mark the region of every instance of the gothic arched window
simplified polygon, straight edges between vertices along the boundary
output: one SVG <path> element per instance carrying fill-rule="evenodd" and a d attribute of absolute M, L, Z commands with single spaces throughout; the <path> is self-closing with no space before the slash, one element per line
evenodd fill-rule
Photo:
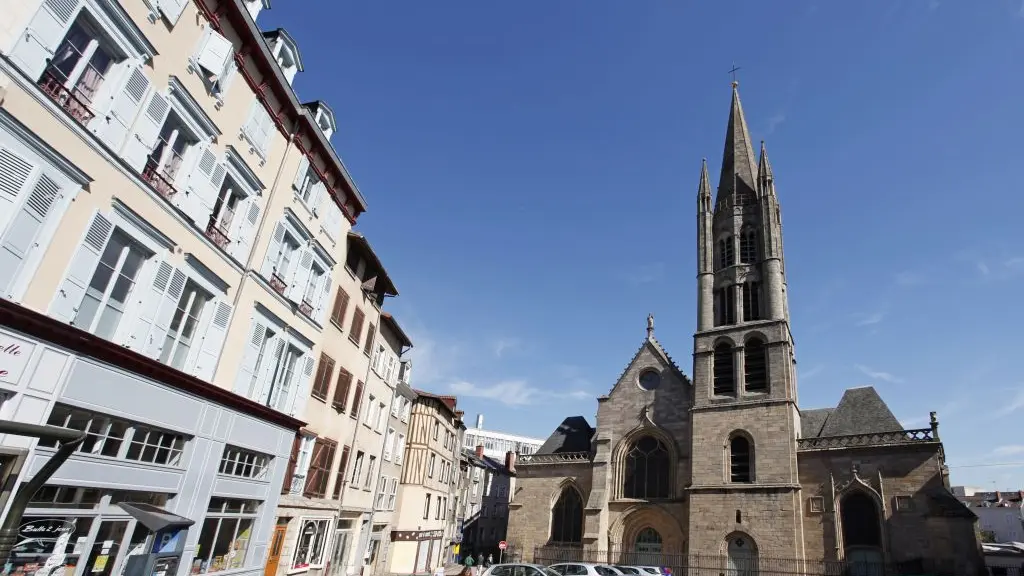
<path fill-rule="evenodd" d="M 730 476 L 731 482 L 738 483 L 749 483 L 753 481 L 753 450 L 750 442 L 744 435 L 736 434 L 730 439 L 729 448 Z"/>
<path fill-rule="evenodd" d="M 550 541 L 554 543 L 580 544 L 582 540 L 583 526 L 583 506 L 582 499 L 578 491 L 571 486 L 566 486 L 562 491 L 551 512 L 551 526 Z"/>
<path fill-rule="evenodd" d="M 766 392 L 768 388 L 768 375 L 767 371 L 768 359 L 768 350 L 763 339 L 755 336 L 747 340 L 744 350 L 744 360 L 745 390 L 749 392 Z"/>
<path fill-rule="evenodd" d="M 732 346 L 724 341 L 715 346 L 713 356 L 713 393 L 716 395 L 726 395 L 734 393 L 735 389 L 734 357 Z"/>
<path fill-rule="evenodd" d="M 875 501 L 867 494 L 858 490 L 850 493 L 841 499 L 840 503 L 842 524 L 843 541 L 844 547 L 848 550 L 853 547 L 881 548 L 882 537 L 878 511 Z"/>
<path fill-rule="evenodd" d="M 718 241 L 717 246 L 717 268 L 721 269 L 735 264 L 735 254 L 734 239 L 731 235 Z"/>
<path fill-rule="evenodd" d="M 638 439 L 631 444 L 625 459 L 624 489 L 623 494 L 625 498 L 638 498 L 642 499 L 665 498 L 670 497 L 670 469 L 671 461 L 667 447 L 659 440 L 651 436 L 645 436 Z"/>
<path fill-rule="evenodd" d="M 743 318 L 745 322 L 753 321 L 761 319 L 761 287 L 759 282 L 753 281 L 748 281 L 742 284 Z"/>
<path fill-rule="evenodd" d="M 752 264 L 757 262 L 758 256 L 757 230 L 753 227 L 748 225 L 741 230 L 739 256 L 740 254 L 740 262 L 746 264 Z"/>

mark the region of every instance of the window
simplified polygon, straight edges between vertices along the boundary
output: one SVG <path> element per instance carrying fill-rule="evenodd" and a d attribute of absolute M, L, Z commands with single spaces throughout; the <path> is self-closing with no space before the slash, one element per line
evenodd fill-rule
<path fill-rule="evenodd" d="M 718 241 L 717 246 L 718 257 L 717 260 L 719 269 L 725 268 L 735 264 L 735 255 L 734 238 L 730 236 Z"/>
<path fill-rule="evenodd" d="M 749 225 L 742 228 L 740 239 L 740 262 L 746 264 L 752 264 L 757 262 L 757 233 L 754 227 Z"/>
<path fill-rule="evenodd" d="M 311 519 L 302 519 L 299 531 L 292 563 L 292 569 L 299 569 L 314 566 L 322 566 L 324 562 L 324 550 L 332 520 L 325 518 L 313 518 Z"/>
<path fill-rule="evenodd" d="M 423 514 L 423 519 L 429 519 L 430 514 L 431 502 L 431 494 L 425 494 L 425 502 Z"/>
<path fill-rule="evenodd" d="M 295 346 L 280 329 L 270 327 L 265 319 L 256 314 L 247 347 L 238 371 L 236 390 L 246 390 L 245 396 L 266 406 L 288 413 L 294 408 L 296 398 L 293 392 L 301 387 L 301 381 L 312 378 L 315 362 L 311 354 Z"/>
<path fill-rule="evenodd" d="M 407 423 L 411 412 L 412 402 L 410 401 L 406 401 L 403 407 L 403 411 L 402 413 L 401 420 L 403 423 Z"/>
<path fill-rule="evenodd" d="M 763 340 L 758 337 L 752 337 L 745 343 L 744 356 L 745 390 L 749 392 L 767 392 L 768 388 L 768 376 L 767 372 L 768 354 L 768 350 Z"/>
<path fill-rule="evenodd" d="M 234 59 L 234 48 L 230 41 L 208 25 L 194 55 L 190 60 L 194 69 L 198 69 L 205 85 L 210 94 L 217 98 L 218 103 L 222 103 L 228 89 L 237 71 Z"/>
<path fill-rule="evenodd" d="M 380 433 L 384 433 L 384 425 L 386 421 L 386 416 L 387 412 L 386 405 L 382 402 L 380 402 L 376 411 L 376 419 L 374 428 L 376 432 Z"/>
<path fill-rule="evenodd" d="M 356 308 L 353 317 L 350 329 L 349 336 L 350 341 L 359 346 L 362 335 L 362 331 L 365 315 L 361 309 Z"/>
<path fill-rule="evenodd" d="M 820 513 L 824 512 L 824 498 L 820 496 L 812 496 L 808 498 L 809 504 L 809 508 L 810 512 L 815 513 Z"/>
<path fill-rule="evenodd" d="M 200 288 L 193 280 L 189 279 L 176 306 L 159 360 L 177 369 L 183 369 L 190 350 L 195 339 L 196 331 L 202 311 L 211 298 L 210 294 Z"/>
<path fill-rule="evenodd" d="M 436 454 L 431 453 L 429 458 L 428 469 L 428 477 L 433 478 L 434 474 L 434 470 L 436 462 Z"/>
<path fill-rule="evenodd" d="M 326 401 L 330 383 L 335 364 L 334 360 L 325 353 L 321 353 L 320 359 L 312 388 L 311 395 L 315 398 Z"/>
<path fill-rule="evenodd" d="M 730 481 L 736 483 L 751 483 L 753 478 L 752 469 L 752 452 L 750 443 L 747 438 L 741 435 L 734 435 L 731 439 L 729 444 L 730 456 Z"/>
<path fill-rule="evenodd" d="M 187 437 L 182 435 L 64 405 L 58 404 L 51 411 L 47 424 L 87 432 L 86 440 L 78 447 L 77 452 L 82 453 L 122 458 L 147 463 L 170 466 L 180 466 Z M 40 439 L 39 446 L 56 448 L 59 442 Z"/>
<path fill-rule="evenodd" d="M 278 348 L 284 348 L 283 352 L 270 359 L 275 362 L 270 367 L 269 374 L 271 375 L 270 384 L 267 390 L 259 400 L 262 404 L 285 412 L 288 402 L 288 398 L 296 376 L 297 365 L 302 355 L 301 351 L 289 344 Z"/>
<path fill-rule="evenodd" d="M 402 405 L 405 401 L 405 397 L 398 396 L 396 395 L 392 403 L 391 408 L 391 413 L 393 417 L 399 417 L 402 411 Z"/>
<path fill-rule="evenodd" d="M 715 346 L 713 356 L 713 393 L 716 395 L 725 395 L 733 393 L 735 389 L 734 360 L 732 346 L 726 342 L 721 342 Z"/>
<path fill-rule="evenodd" d="M 135 287 L 139 273 L 144 263 L 152 254 L 119 228 L 115 228 L 107 241 L 74 319 L 72 324 L 108 340 L 112 339 L 124 314 L 129 297 Z M 96 228 L 95 222 L 86 238 L 87 243 L 99 239 L 95 236 L 90 237 Z"/>
<path fill-rule="evenodd" d="M 668 450 L 663 442 L 653 436 L 644 436 L 634 442 L 627 453 L 624 469 L 624 497 L 645 499 L 670 497 L 670 471 L 671 461 Z"/>
<path fill-rule="evenodd" d="M 381 475 L 378 481 L 374 507 L 378 510 L 385 510 L 387 491 L 389 481 L 388 477 Z"/>
<path fill-rule="evenodd" d="M 95 104 L 98 91 L 119 57 L 105 42 L 104 37 L 83 10 L 73 23 L 53 54 L 39 81 L 40 88 L 76 120 L 87 125 L 95 116 Z"/>
<path fill-rule="evenodd" d="M 347 410 L 348 404 L 348 398 L 353 377 L 351 373 L 344 368 L 340 367 L 334 395 L 332 402 L 332 406 L 337 410 L 343 413 Z"/>
<path fill-rule="evenodd" d="M 241 223 L 242 217 L 238 215 L 239 209 L 246 197 L 240 190 L 235 182 L 229 177 L 225 177 L 216 198 L 206 232 L 207 237 L 222 249 L 228 249 L 231 244 L 233 235 L 235 240 L 240 240 L 234 232 L 237 226 Z M 243 258 L 235 257 L 240 260 Z"/>
<path fill-rule="evenodd" d="M 339 499 L 343 485 L 348 463 L 350 451 L 350 446 L 344 446 L 343 448 L 339 465 L 335 478 L 335 484 L 333 490 L 333 499 Z"/>
<path fill-rule="evenodd" d="M 315 441 L 304 488 L 304 496 L 312 498 L 323 498 L 327 491 L 327 486 L 330 479 L 330 469 L 334 459 L 337 443 L 329 439 L 317 437 Z"/>
<path fill-rule="evenodd" d="M 142 174 L 143 178 L 152 184 L 157 191 L 169 199 L 179 192 L 178 188 L 183 182 L 178 180 L 179 173 L 191 148 L 198 144 L 199 138 L 189 130 L 176 111 L 171 110 L 168 114 L 160 130 L 155 146 L 149 154 Z"/>
<path fill-rule="evenodd" d="M 375 396 L 371 394 L 368 398 L 369 409 L 365 416 L 363 424 L 368 427 L 371 427 L 376 418 L 377 405 Z"/>
<path fill-rule="evenodd" d="M 372 455 L 369 458 L 366 476 L 365 475 L 364 489 L 368 490 L 371 488 L 374 475 L 376 471 L 376 465 L 377 457 Z"/>
<path fill-rule="evenodd" d="M 397 477 L 391 477 L 389 484 L 387 502 L 387 510 L 394 510 L 395 508 L 397 495 L 398 479 Z"/>
<path fill-rule="evenodd" d="M 761 291 L 759 282 L 745 282 L 742 286 L 743 308 L 743 320 L 747 322 L 761 319 L 760 300 L 760 295 Z"/>
<path fill-rule="evenodd" d="M 319 318 L 320 300 L 321 291 L 323 282 L 327 281 L 325 268 L 315 261 L 311 264 L 309 277 L 306 282 L 300 307 L 300 311 L 308 317 L 313 318 Z"/>
<path fill-rule="evenodd" d="M 440 427 L 440 422 L 435 420 L 434 422 L 433 433 L 433 440 L 437 441 L 439 437 Z"/>
<path fill-rule="evenodd" d="M 376 329 L 373 323 L 370 323 L 367 332 L 367 334 L 363 351 L 366 356 L 370 356 L 373 347 Z"/>
<path fill-rule="evenodd" d="M 341 288 L 338 289 L 331 315 L 331 322 L 341 329 L 343 323 L 349 301 L 349 295 Z"/>
<path fill-rule="evenodd" d="M 282 487 L 282 493 L 301 494 L 305 485 L 305 480 L 310 463 L 313 448 L 316 437 L 300 433 L 294 438 L 292 450 Z"/>
<path fill-rule="evenodd" d="M 565 486 L 552 509 L 550 543 L 577 544 L 582 543 L 583 511 L 583 505 L 581 495 L 573 486 Z"/>
<path fill-rule="evenodd" d="M 265 162 L 272 136 L 275 130 L 275 125 L 273 119 L 258 98 L 254 98 L 247 120 L 242 129 L 242 134 L 251 146 L 250 152 L 256 154 L 261 160 L 261 164 Z"/>
<path fill-rule="evenodd" d="M 394 463 L 399 465 L 403 463 L 404 457 L 404 452 L 405 448 L 406 440 L 405 434 L 399 433 L 397 439 L 394 457 Z"/>
<path fill-rule="evenodd" d="M 297 198 L 303 202 L 310 210 L 315 212 L 320 202 L 326 194 L 326 188 L 318 176 L 315 169 L 310 163 L 308 157 L 302 157 L 293 186 Z"/>
<path fill-rule="evenodd" d="M 361 381 L 357 381 L 352 407 L 350 413 L 350 417 L 354 419 L 358 419 L 364 387 L 364 383 Z"/>
<path fill-rule="evenodd" d="M 232 446 L 226 446 L 223 453 L 219 469 L 220 474 L 258 480 L 264 480 L 267 474 L 268 466 L 272 458 L 265 454 Z"/>
<path fill-rule="evenodd" d="M 735 285 L 728 285 L 714 290 L 714 306 L 716 326 L 728 325 L 732 325 L 736 323 L 736 310 Z"/>
<path fill-rule="evenodd" d="M 352 472 L 350 482 L 353 486 L 357 485 L 360 478 L 362 474 L 362 469 L 364 457 L 364 451 L 357 451 L 355 462 Z"/>
<path fill-rule="evenodd" d="M 259 504 L 259 501 L 215 497 L 210 500 L 207 514 L 199 536 L 196 552 L 195 565 L 199 567 L 199 574 L 243 568 Z"/>
<path fill-rule="evenodd" d="M 268 251 L 269 273 L 268 278 L 272 287 L 282 295 L 290 284 L 287 280 L 293 269 L 296 254 L 300 248 L 299 239 L 281 226 L 280 240 L 276 242 L 272 241 L 272 247 L 277 250 L 273 252 Z M 276 229 L 274 236 L 279 236 Z"/>

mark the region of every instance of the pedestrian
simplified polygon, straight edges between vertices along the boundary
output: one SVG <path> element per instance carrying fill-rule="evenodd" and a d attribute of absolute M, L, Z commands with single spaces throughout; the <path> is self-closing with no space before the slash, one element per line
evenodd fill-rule
<path fill-rule="evenodd" d="M 475 562 L 474 561 L 472 554 L 470 553 L 471 554 L 467 554 L 464 560 L 464 565 L 469 568 L 472 568 Z"/>
<path fill-rule="evenodd" d="M 489 553 L 487 557 L 487 563 L 488 565 L 492 565 L 493 563 L 493 554 L 491 554 Z"/>

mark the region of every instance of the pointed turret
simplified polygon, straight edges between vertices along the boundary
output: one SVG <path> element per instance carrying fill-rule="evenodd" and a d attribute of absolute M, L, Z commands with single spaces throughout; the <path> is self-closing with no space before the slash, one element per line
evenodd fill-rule
<path fill-rule="evenodd" d="M 698 189 L 698 220 L 697 224 L 698 268 L 698 331 L 709 330 L 713 328 L 713 289 L 714 279 L 713 258 L 714 254 L 712 198 L 706 158 L 702 160 L 701 174 Z"/>
<path fill-rule="evenodd" d="M 775 192 L 774 185 L 774 179 L 772 169 L 767 154 L 765 142 L 762 139 L 758 167 L 758 186 L 761 193 L 765 195 L 770 195 L 774 196 Z"/>
<path fill-rule="evenodd" d="M 721 205 L 725 198 L 731 198 L 737 195 L 752 199 L 755 195 L 757 169 L 748 128 L 744 116 L 738 92 L 738 83 L 733 82 L 732 99 L 716 201 L 716 205 Z"/>
<path fill-rule="evenodd" d="M 711 210 L 711 190 L 706 158 L 702 160 L 702 165 L 699 185 L 698 190 L 698 210 L 702 212 Z"/>

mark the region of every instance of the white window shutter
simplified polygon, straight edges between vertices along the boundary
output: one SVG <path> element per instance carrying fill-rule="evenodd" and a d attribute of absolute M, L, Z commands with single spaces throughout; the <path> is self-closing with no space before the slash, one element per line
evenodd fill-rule
<path fill-rule="evenodd" d="M 321 215 L 321 204 L 327 194 L 326 186 L 323 182 L 318 180 L 314 185 L 311 191 L 309 202 L 310 207 L 316 215 Z"/>
<path fill-rule="evenodd" d="M 216 81 L 222 78 L 226 70 L 228 61 L 233 57 L 233 46 L 230 41 L 211 27 L 207 27 L 196 57 L 196 63 Z"/>
<path fill-rule="evenodd" d="M 270 139 L 275 130 L 275 126 L 272 118 L 268 112 L 263 108 L 263 113 L 260 118 L 261 122 L 259 126 L 257 138 L 258 146 L 264 156 L 265 156 L 269 153 Z"/>
<path fill-rule="evenodd" d="M 34 162 L 7 148 L 0 146 L 0 233 L 5 232 L 8 222 L 14 217 L 14 207 L 20 202 L 22 194 L 27 190 L 37 168 Z"/>
<path fill-rule="evenodd" d="M 234 390 L 236 394 L 254 399 L 251 395 L 254 382 L 254 378 L 267 330 L 267 326 L 259 319 L 255 317 L 241 362 L 238 368 Z"/>
<path fill-rule="evenodd" d="M 315 361 L 311 353 L 306 353 L 300 361 L 301 365 L 301 370 L 295 370 L 289 399 L 285 405 L 288 409 L 287 412 L 293 415 L 297 413 L 299 408 L 298 403 L 295 399 L 303 399 L 308 397 L 315 366 Z"/>
<path fill-rule="evenodd" d="M 162 93 L 153 91 L 145 105 L 144 110 L 135 123 L 133 135 L 129 137 L 124 147 L 123 156 L 128 163 L 137 171 L 141 173 L 145 166 L 147 158 L 155 147 L 161 130 L 170 110 L 170 104 L 168 100 Z"/>
<path fill-rule="evenodd" d="M 325 325 L 327 320 L 327 314 L 330 309 L 329 303 L 332 286 L 330 271 L 327 271 L 321 279 L 321 284 L 318 297 L 317 308 L 314 317 L 318 320 L 321 325 Z"/>
<path fill-rule="evenodd" d="M 322 220 L 321 227 L 331 240 L 336 242 L 340 237 L 340 233 L 342 214 L 340 209 L 332 198 L 328 197 L 323 208 L 324 212 Z"/>
<path fill-rule="evenodd" d="M 309 160 L 307 156 L 303 155 L 300 159 L 300 163 L 296 172 L 295 178 L 293 182 L 293 187 L 297 192 L 300 191 L 305 179 L 306 175 L 309 170 Z"/>
<path fill-rule="evenodd" d="M 269 114 L 260 101 L 254 100 L 247 122 L 242 128 L 254 150 L 262 157 L 266 156 L 269 137 L 273 126 L 273 121 Z"/>
<path fill-rule="evenodd" d="M 112 93 L 109 112 L 95 130 L 100 139 L 115 153 L 119 152 L 130 127 L 135 120 L 139 110 L 151 87 L 151 83 L 139 64 L 133 62 L 125 74 L 126 81 L 124 85 Z"/>
<path fill-rule="evenodd" d="M 241 263 L 245 264 L 249 256 L 253 237 L 258 225 L 261 211 L 258 197 L 250 197 L 242 202 L 238 213 L 235 217 L 233 224 L 234 230 L 229 233 L 232 243 L 230 247 L 230 255 Z"/>
<path fill-rule="evenodd" d="M 275 408 L 279 392 L 279 386 L 274 388 L 274 381 L 277 366 L 285 352 L 286 342 L 280 337 L 273 337 L 266 346 L 266 351 L 259 367 L 255 382 L 253 399 L 265 405 Z"/>
<path fill-rule="evenodd" d="M 160 11 L 172 26 L 176 24 L 183 12 L 189 0 L 157 0 L 157 4 Z"/>
<path fill-rule="evenodd" d="M 58 320 L 72 324 L 102 253 L 114 229 L 112 222 L 101 214 L 96 213 L 71 261 L 62 284 L 50 306 L 49 315 Z"/>
<path fill-rule="evenodd" d="M 156 343 L 150 342 L 150 336 L 153 326 L 174 271 L 174 267 L 165 261 L 150 262 L 150 274 L 146 282 L 146 289 L 141 289 L 132 293 L 138 296 L 133 304 L 134 312 L 134 318 L 122 344 L 129 348 L 152 357 L 155 350 L 162 346 L 163 342 Z"/>
<path fill-rule="evenodd" d="M 29 193 L 21 207 L 16 213 L 0 239 L 0 294 L 7 298 L 13 298 L 11 290 L 22 272 L 29 254 L 38 247 L 38 241 L 47 219 L 61 196 L 61 187 L 46 174 L 42 174 Z"/>
<path fill-rule="evenodd" d="M 180 207 L 198 228 L 205 230 L 216 201 L 216 191 L 211 187 L 219 165 L 216 155 L 207 145 L 197 152 L 199 156 L 195 166 L 189 175 L 185 193 L 186 198 L 181 199 L 182 204 Z M 180 193 L 174 196 L 175 199 L 184 195 Z M 221 182 L 224 176 L 220 176 Z"/>
<path fill-rule="evenodd" d="M 307 247 L 303 247 L 298 251 L 297 262 L 293 264 L 291 274 L 288 280 L 288 288 L 285 294 L 287 298 L 297 303 L 301 303 L 303 299 L 308 282 L 310 278 L 313 260 L 313 254 L 311 249 Z"/>
<path fill-rule="evenodd" d="M 210 306 L 213 310 L 212 319 L 207 327 L 200 346 L 192 373 L 197 377 L 207 381 L 212 381 L 215 369 L 222 350 L 233 309 L 231 305 L 225 301 L 219 300 Z"/>
<path fill-rule="evenodd" d="M 285 231 L 284 223 L 278 222 L 275 227 L 267 249 L 265 258 L 261 272 L 265 278 L 270 279 L 274 271 L 274 264 L 282 248 L 282 243 L 284 239 Z"/>
<path fill-rule="evenodd" d="M 180 299 L 185 288 L 187 277 L 181 270 L 174 269 L 167 286 L 158 306 L 149 335 L 141 352 L 146 355 L 155 358 L 159 357 Z"/>
<path fill-rule="evenodd" d="M 218 100 L 222 102 L 226 97 L 226 95 L 234 79 L 237 75 L 237 65 L 234 58 L 229 58 L 222 76 L 216 81 L 215 92 Z"/>
<path fill-rule="evenodd" d="M 15 45 L 9 54 L 10 59 L 34 81 L 40 79 L 49 59 L 53 56 L 78 13 L 82 4 L 82 0 L 45 0 L 25 30 L 17 40 Z"/>

